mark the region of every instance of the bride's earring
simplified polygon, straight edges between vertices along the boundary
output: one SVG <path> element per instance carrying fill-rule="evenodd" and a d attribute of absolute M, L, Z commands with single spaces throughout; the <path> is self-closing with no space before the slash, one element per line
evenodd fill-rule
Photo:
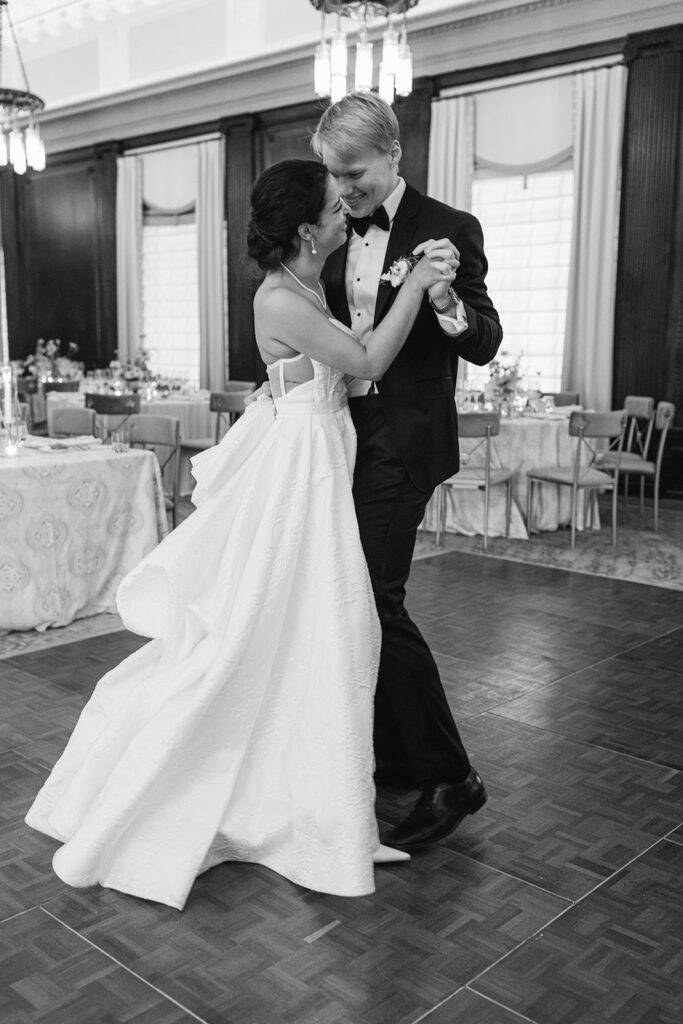
<path fill-rule="evenodd" d="M 317 248 L 316 250 L 314 239 L 311 237 L 310 241 L 311 249 L 312 254 L 315 255 L 317 254 Z"/>

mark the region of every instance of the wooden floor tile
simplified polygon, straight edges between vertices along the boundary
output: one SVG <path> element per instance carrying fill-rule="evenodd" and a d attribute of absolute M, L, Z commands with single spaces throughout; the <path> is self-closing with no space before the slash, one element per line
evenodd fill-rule
<path fill-rule="evenodd" d="M 450 998 L 426 1016 L 423 1020 L 423 1024 L 529 1024 L 529 1018 L 521 1016 L 514 1012 L 467 988 L 463 988 Z"/>
<path fill-rule="evenodd" d="M 596 891 L 559 918 L 533 940 L 496 965 L 472 985 L 478 991 L 543 1024 L 680 1024 L 683 1016 L 683 846 L 663 841 L 617 874 Z"/>
<path fill-rule="evenodd" d="M 141 981 L 40 909 L 36 909 L 0 924 L 0 1020 L 5 1024 L 29 1024 L 36 1021 L 45 1024 L 101 1024 L 119 1022 L 130 1024 L 189 1024 L 194 1019 L 182 1009 Z"/>
<path fill-rule="evenodd" d="M 619 655 L 620 659 L 634 665 L 638 665 L 648 672 L 653 669 L 663 669 L 683 675 L 683 628 L 679 628 Z"/>
<path fill-rule="evenodd" d="M 377 870 L 378 893 L 368 898 L 346 899 L 311 893 L 295 886 L 262 867 L 224 864 L 198 879 L 183 914 L 99 890 L 67 894 L 50 904 L 56 916 L 208 1021 L 238 1024 L 275 1020 L 280 1024 L 331 1021 L 348 1024 L 408 1024 L 566 908 L 566 901 L 443 849 L 434 848 L 413 863 Z M 306 938 L 321 932 L 321 936 L 310 943 Z"/>
<path fill-rule="evenodd" d="M 149 641 L 126 631 L 122 631 L 91 638 L 71 644 L 64 644 L 51 649 L 38 651 L 3 660 L 0 666 L 14 666 L 37 677 L 48 680 L 53 684 L 88 696 L 102 675 L 125 657 Z"/>
<path fill-rule="evenodd" d="M 570 899 L 577 899 L 679 824 L 683 805 L 683 775 L 667 768 L 628 758 L 608 750 L 569 741 L 562 736 L 486 713 L 465 722 L 461 731 L 473 762 L 481 774 L 489 792 L 489 801 L 476 815 L 467 817 L 454 834 L 442 841 L 447 847 Z M 380 787 L 377 812 L 384 821 L 396 822 L 405 816 L 415 795 Z"/>
<path fill-rule="evenodd" d="M 659 669 L 648 665 L 645 671 L 641 661 L 617 656 L 540 690 L 518 696 L 495 710 L 498 715 L 555 732 L 567 737 L 598 745 L 683 771 L 683 690 L 680 673 L 669 668 Z"/>
<path fill-rule="evenodd" d="M 35 795 L 47 776 L 47 771 L 39 765 L 13 752 L 0 753 L 0 921 L 34 907 L 42 901 L 64 891 L 67 887 L 52 873 L 51 860 L 57 845 L 53 840 L 25 826 L 24 818 Z"/>
<path fill-rule="evenodd" d="M 80 709 L 102 674 L 147 641 L 124 631 L 0 659 L 0 1021 L 4 1024 L 103 1024 L 110 1021 L 165 1024 L 197 1019 L 221 1024 L 476 1024 L 681 1024 L 680 998 L 683 830 L 682 745 L 683 592 L 454 552 L 415 563 L 409 586 L 409 604 L 435 651 L 445 688 L 473 762 L 485 779 L 490 801 L 445 840 L 400 865 L 377 869 L 377 891 L 372 897 L 346 900 L 308 892 L 255 865 L 222 865 L 198 879 L 183 913 L 98 888 L 70 892 L 50 871 L 55 842 L 25 827 L 23 815 L 62 748 Z M 382 786 L 377 793 L 382 828 L 409 813 L 418 793 Z"/>

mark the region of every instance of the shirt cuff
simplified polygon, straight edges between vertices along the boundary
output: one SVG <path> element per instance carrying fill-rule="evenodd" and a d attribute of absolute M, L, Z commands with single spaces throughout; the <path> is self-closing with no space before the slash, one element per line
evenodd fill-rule
<path fill-rule="evenodd" d="M 466 311 L 462 300 L 458 299 L 455 309 L 454 315 L 447 315 L 436 312 L 436 315 L 443 332 L 452 337 L 456 337 L 466 331 L 469 325 Z"/>

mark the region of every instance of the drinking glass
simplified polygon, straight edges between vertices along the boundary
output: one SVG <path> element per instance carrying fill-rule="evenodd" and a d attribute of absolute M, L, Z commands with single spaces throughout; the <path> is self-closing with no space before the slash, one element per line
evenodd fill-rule
<path fill-rule="evenodd" d="M 123 453 L 129 450 L 130 445 L 128 432 L 124 430 L 118 430 L 111 433 L 112 448 L 113 452 L 117 454 Z"/>

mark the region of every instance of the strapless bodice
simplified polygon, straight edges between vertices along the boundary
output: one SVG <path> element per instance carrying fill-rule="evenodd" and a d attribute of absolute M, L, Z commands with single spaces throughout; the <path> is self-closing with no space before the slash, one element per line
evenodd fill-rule
<path fill-rule="evenodd" d="M 347 405 L 347 398 L 343 372 L 302 354 L 296 356 L 282 358 L 270 364 L 266 369 L 277 411 L 284 411 L 288 407 L 300 409 L 306 405 L 311 405 L 311 411 L 334 411 Z M 297 383 L 292 377 L 305 376 L 306 366 L 312 375 L 309 379 Z M 331 322 L 346 333 L 352 334 L 349 328 L 330 317 Z"/>

